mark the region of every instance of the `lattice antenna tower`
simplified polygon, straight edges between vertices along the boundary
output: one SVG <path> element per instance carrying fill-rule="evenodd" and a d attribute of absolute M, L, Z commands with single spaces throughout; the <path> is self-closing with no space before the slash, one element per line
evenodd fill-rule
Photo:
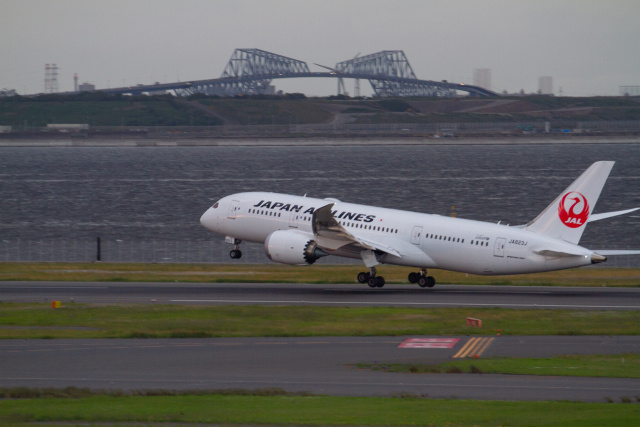
<path fill-rule="evenodd" d="M 58 93 L 58 82 L 57 78 L 58 74 L 58 68 L 56 64 L 45 64 L 45 82 L 44 93 Z"/>

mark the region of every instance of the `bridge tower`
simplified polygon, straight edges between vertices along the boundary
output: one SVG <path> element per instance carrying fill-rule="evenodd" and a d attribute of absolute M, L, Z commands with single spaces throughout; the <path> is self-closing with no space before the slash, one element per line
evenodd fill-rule
<path fill-rule="evenodd" d="M 302 61 L 254 48 L 255 49 L 235 49 L 220 78 L 215 82 L 210 82 L 194 85 L 190 88 L 176 91 L 178 95 L 188 95 L 192 93 L 205 93 L 209 95 L 229 96 L 265 94 L 273 78 L 287 78 L 310 74 L 308 65 Z"/>
<path fill-rule="evenodd" d="M 365 78 L 369 80 L 376 96 L 383 97 L 418 96 L 429 96 L 450 97 L 455 96 L 455 91 L 446 83 L 418 80 L 403 51 L 399 50 L 390 50 L 372 54 L 337 63 L 335 68 L 339 73 L 356 78 Z"/>

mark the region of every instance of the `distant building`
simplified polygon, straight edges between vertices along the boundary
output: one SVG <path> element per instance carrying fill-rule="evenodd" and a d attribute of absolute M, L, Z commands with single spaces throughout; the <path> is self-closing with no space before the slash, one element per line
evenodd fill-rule
<path fill-rule="evenodd" d="M 640 86 L 620 86 L 620 95 L 623 96 L 640 96 Z"/>
<path fill-rule="evenodd" d="M 543 76 L 539 78 L 538 93 L 544 95 L 553 95 L 553 88 L 552 77 L 550 76 Z"/>
<path fill-rule="evenodd" d="M 491 91 L 491 69 L 474 69 L 474 76 L 473 80 L 475 85 Z"/>
<path fill-rule="evenodd" d="M 79 92 L 88 92 L 95 91 L 95 85 L 94 85 L 87 82 L 84 83 L 79 85 L 78 90 L 79 88 Z"/>
<path fill-rule="evenodd" d="M 0 90 L 0 97 L 9 97 L 14 96 L 16 95 L 16 91 L 13 89 L 4 89 Z"/>

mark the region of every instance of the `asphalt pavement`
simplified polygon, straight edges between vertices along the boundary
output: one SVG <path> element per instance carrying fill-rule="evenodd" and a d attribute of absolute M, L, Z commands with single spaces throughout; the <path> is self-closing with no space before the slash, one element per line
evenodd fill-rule
<path fill-rule="evenodd" d="M 436 363 L 464 357 L 546 357 L 569 354 L 613 354 L 640 353 L 640 336 L 496 336 L 490 337 L 458 336 L 277 338 L 6 340 L 0 340 L 0 384 L 4 387 L 88 387 L 94 389 L 140 390 L 145 389 L 189 390 L 252 389 L 276 387 L 289 391 L 342 396 L 390 396 L 408 393 L 426 397 L 501 400 L 574 400 L 599 402 L 640 396 L 640 379 L 474 374 L 426 374 L 394 373 L 357 368 L 357 363 Z M 209 305 L 239 304 L 345 306 L 453 307 L 564 308 L 587 310 L 640 310 L 640 290 L 617 288 L 581 288 L 482 286 L 438 286 L 432 290 L 403 285 L 374 289 L 361 285 L 155 283 L 0 282 L 0 302 L 48 302 L 52 301 L 111 304 L 138 303 L 200 304 Z"/>

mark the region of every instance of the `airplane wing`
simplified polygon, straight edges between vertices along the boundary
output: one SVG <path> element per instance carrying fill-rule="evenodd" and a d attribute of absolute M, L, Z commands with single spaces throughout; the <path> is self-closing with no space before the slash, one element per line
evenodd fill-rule
<path fill-rule="evenodd" d="M 312 228 L 315 235 L 346 244 L 354 244 L 363 248 L 363 249 L 376 250 L 400 257 L 402 255 L 389 245 L 356 235 L 350 232 L 340 225 L 333 215 L 332 210 L 334 203 L 331 203 L 315 210 L 312 216 Z M 318 244 L 323 247 L 321 239 Z"/>
<path fill-rule="evenodd" d="M 591 222 L 616 216 L 625 214 L 639 210 L 640 210 L 640 208 L 635 208 L 631 209 L 619 211 L 594 214 L 590 215 L 587 221 L 587 222 Z"/>

